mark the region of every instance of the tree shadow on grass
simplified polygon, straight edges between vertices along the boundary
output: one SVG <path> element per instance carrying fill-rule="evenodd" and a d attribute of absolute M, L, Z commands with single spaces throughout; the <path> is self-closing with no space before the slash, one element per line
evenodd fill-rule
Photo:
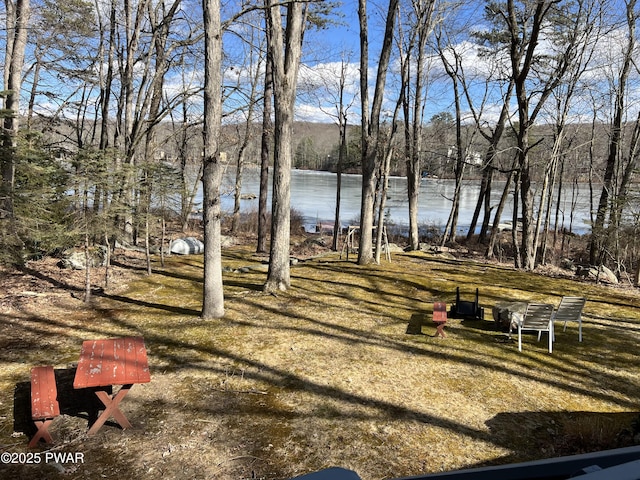
<path fill-rule="evenodd" d="M 486 466 L 519 462 L 543 458 L 552 458 L 587 453 L 637 445 L 633 437 L 638 434 L 638 423 L 640 412 L 607 413 L 588 411 L 539 411 L 541 412 L 504 412 L 498 414 L 487 422 L 494 443 L 510 450 L 512 454 L 474 466 Z"/>
<path fill-rule="evenodd" d="M 449 318 L 446 324 L 458 324 L 470 330 L 476 330 L 482 332 L 488 332 L 493 334 L 501 332 L 505 334 L 504 339 L 505 342 L 509 340 L 507 330 L 501 330 L 495 326 L 497 325 L 493 320 L 489 321 L 482 319 L 463 319 Z M 425 335 L 422 328 L 426 326 L 432 326 L 435 330 L 435 324 L 431 319 L 431 311 L 419 311 L 411 314 L 405 334 L 410 335 Z M 501 341 L 503 339 L 499 337 Z"/>
<path fill-rule="evenodd" d="M 422 326 L 426 323 L 428 314 L 426 313 L 413 313 L 410 319 L 407 327 L 406 334 L 411 335 L 424 335 L 422 331 Z"/>

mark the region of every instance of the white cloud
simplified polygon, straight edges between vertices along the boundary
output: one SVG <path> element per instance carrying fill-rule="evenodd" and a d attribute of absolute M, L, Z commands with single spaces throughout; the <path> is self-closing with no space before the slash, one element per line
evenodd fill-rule
<path fill-rule="evenodd" d="M 354 63 L 331 62 L 327 63 L 320 63 L 312 66 L 305 64 L 301 66 L 298 80 L 301 87 L 310 86 L 321 89 L 328 89 L 337 90 L 340 85 L 340 80 L 343 70 L 345 75 L 344 85 L 345 93 L 351 95 L 357 95 L 359 88 L 359 65 Z"/>
<path fill-rule="evenodd" d="M 300 104 L 300 103 L 296 105 L 295 112 L 295 117 L 297 121 L 303 121 L 321 123 L 331 123 L 335 122 L 335 118 L 328 114 L 326 110 L 321 109 L 320 107 L 304 103 Z"/>
<path fill-rule="evenodd" d="M 297 120 L 317 122 L 335 122 L 340 101 L 340 79 L 344 71 L 344 81 L 342 102 L 347 110 L 349 122 L 353 122 L 352 106 L 357 100 L 359 89 L 359 66 L 353 63 L 333 62 L 312 65 L 302 64 L 298 76 L 298 100 L 295 112 Z"/>

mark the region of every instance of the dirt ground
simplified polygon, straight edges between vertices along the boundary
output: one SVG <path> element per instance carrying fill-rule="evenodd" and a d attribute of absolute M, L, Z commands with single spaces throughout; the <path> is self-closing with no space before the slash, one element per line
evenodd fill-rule
<path fill-rule="evenodd" d="M 13 455 L 0 465 L 0 478 L 33 479 L 135 478 L 144 479 L 281 479 L 336 465 L 356 470 L 363 479 L 392 478 L 480 465 L 506 463 L 634 444 L 632 425 L 638 417 L 640 362 L 632 352 L 640 340 L 640 298 L 634 289 L 603 287 L 525 274 L 504 266 L 427 260 L 405 255 L 382 267 L 363 268 L 330 255 L 323 259 L 326 248 L 316 242 L 300 240 L 293 250 L 304 262 L 292 271 L 293 290 L 275 297 L 259 291 L 265 275 L 260 270 L 225 274 L 225 319 L 204 323 L 200 318 L 201 259 L 172 256 L 164 269 L 155 260 L 153 276 L 145 276 L 142 255 L 119 251 L 105 287 L 104 269 L 94 269 L 92 301 L 84 303 L 84 271 L 62 270 L 52 258 L 29 264 L 24 271 L 0 269 L 0 452 Z M 65 408 L 51 428 L 56 443 L 29 451 L 28 379 L 30 366 L 47 363 L 55 366 L 62 398 L 70 391 L 74 367 L 83 339 L 122 335 L 143 334 L 148 350 L 153 382 L 134 386 L 122 407 L 135 428 L 123 431 L 110 422 L 94 437 L 86 437 L 87 415 Z M 427 319 L 430 302 L 445 295 L 448 302 L 457 285 L 475 285 L 482 274 L 484 305 L 512 296 L 553 301 L 566 292 L 587 293 L 592 300 L 584 326 L 589 347 L 578 344 L 575 326 L 559 336 L 554 356 L 530 338 L 522 355 L 502 333 L 493 331 L 491 322 L 450 324 L 447 339 L 432 339 L 433 328 L 426 320 L 419 336 L 406 335 L 407 321 L 416 316 Z M 225 263 L 231 273 L 246 265 L 261 265 L 262 259 L 239 247 L 225 252 Z"/>

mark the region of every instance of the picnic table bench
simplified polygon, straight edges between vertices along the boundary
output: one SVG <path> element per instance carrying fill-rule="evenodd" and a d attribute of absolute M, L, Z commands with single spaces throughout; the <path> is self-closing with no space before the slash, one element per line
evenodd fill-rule
<path fill-rule="evenodd" d="M 434 302 L 433 313 L 433 321 L 436 325 L 436 331 L 434 336 L 440 336 L 444 338 L 446 337 L 444 330 L 444 328 L 447 322 L 447 308 L 445 302 Z"/>
<path fill-rule="evenodd" d="M 55 374 L 53 366 L 38 366 L 31 369 L 31 405 L 32 419 L 37 428 L 37 432 L 28 444 L 29 447 L 35 447 L 41 439 L 47 443 L 52 443 L 53 441 L 48 429 L 54 418 L 60 415 L 59 403 L 57 399 L 57 390 L 55 378 Z"/>

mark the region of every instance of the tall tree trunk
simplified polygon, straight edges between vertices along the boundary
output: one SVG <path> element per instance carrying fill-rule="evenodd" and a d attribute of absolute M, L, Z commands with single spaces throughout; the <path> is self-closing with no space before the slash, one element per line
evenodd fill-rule
<path fill-rule="evenodd" d="M 224 317 L 224 303 L 222 273 L 221 240 L 221 206 L 220 191 L 223 171 L 221 163 L 219 141 L 220 137 L 222 113 L 222 75 L 221 71 L 222 59 L 222 34 L 220 16 L 220 0 L 203 0 L 205 44 L 204 132 L 203 205 L 204 235 L 205 245 L 202 319 L 211 319 Z"/>
<path fill-rule="evenodd" d="M 421 179 L 421 164 L 423 137 L 423 121 L 425 102 L 425 96 L 424 92 L 426 80 L 425 67 L 426 48 L 428 37 L 432 30 L 432 21 L 435 5 L 435 0 L 421 0 L 412 2 L 416 20 L 415 28 L 416 32 L 417 55 L 415 61 L 415 90 L 413 96 L 409 93 L 411 78 L 409 73 L 412 63 L 411 56 L 412 42 L 408 50 L 403 73 L 403 82 L 405 111 L 405 115 L 408 120 L 410 111 L 411 121 L 407 120 L 405 124 L 408 152 L 406 163 L 407 169 L 407 187 L 409 218 L 409 249 L 414 250 L 419 249 L 418 205 Z M 413 106 L 408 105 L 413 97 Z"/>
<path fill-rule="evenodd" d="M 4 105 L 7 114 L 4 119 L 4 129 L 0 138 L 0 173 L 2 177 L 2 182 L 0 190 L 0 219 L 7 218 L 13 225 L 14 215 L 14 206 L 13 199 L 14 195 L 17 141 L 19 126 L 19 108 L 22 83 L 22 72 L 27 42 L 27 27 L 30 14 L 30 5 L 29 0 L 16 0 L 14 5 L 11 0 L 6 0 L 7 12 L 7 39 L 4 74 L 5 78 L 6 94 Z"/>
<path fill-rule="evenodd" d="M 471 239 L 475 232 L 480 213 L 484 209 L 484 215 L 482 224 L 478 239 L 479 242 L 484 242 L 486 235 L 488 224 L 490 220 L 488 220 L 490 212 L 490 202 L 486 201 L 491 198 L 491 189 L 493 173 L 493 169 L 485 159 L 485 167 L 483 168 L 481 182 L 477 201 L 467 234 L 467 240 Z"/>
<path fill-rule="evenodd" d="M 522 198 L 521 187 L 521 168 L 518 171 L 514 173 L 515 180 L 514 185 L 514 194 L 512 218 L 511 220 L 513 228 L 511 232 L 513 248 L 514 248 L 514 266 L 517 268 L 523 268 L 521 252 L 521 245 L 518 241 L 518 232 L 520 229 L 523 245 L 525 240 L 524 229 L 525 229 L 524 218 L 520 220 L 519 212 L 521 207 L 518 200 Z"/>
<path fill-rule="evenodd" d="M 514 0 L 507 0 L 508 25 L 511 36 L 510 53 L 511 73 L 515 80 L 515 90 L 518 107 L 518 125 L 516 133 L 518 152 L 518 181 L 515 188 L 520 194 L 522 223 L 521 244 L 517 246 L 517 235 L 514 234 L 514 246 L 519 255 L 514 258 L 517 268 L 531 269 L 535 268 L 535 256 L 533 222 L 533 201 L 530 150 L 530 133 L 536 117 L 562 74 L 563 69 L 559 68 L 548 80 L 540 93 L 536 95 L 537 103 L 534 110 L 530 112 L 530 97 L 528 93 L 528 77 L 534 65 L 535 55 L 543 25 L 552 7 L 557 1 L 540 1 L 535 4 L 531 22 L 530 31 L 523 30 L 518 19 L 519 13 L 516 8 Z M 514 233 L 517 230 L 517 202 L 514 202 Z"/>
<path fill-rule="evenodd" d="M 486 258 L 494 258 L 495 252 L 495 245 L 499 232 L 499 223 L 508 198 L 514 175 L 514 171 L 509 171 L 501 197 L 495 213 L 490 235 L 485 255 Z M 515 230 L 516 226 L 514 223 L 513 227 Z"/>
<path fill-rule="evenodd" d="M 443 246 L 448 242 L 456 242 L 456 236 L 457 222 L 459 213 L 460 197 L 465 166 L 464 153 L 461 149 L 460 120 L 458 116 L 456 121 L 457 127 L 457 143 L 458 145 L 456 157 L 455 178 L 455 185 L 450 212 L 441 242 Z"/>
<path fill-rule="evenodd" d="M 299 2 L 286 3 L 286 24 L 283 37 L 281 6 L 274 0 L 266 0 L 267 10 L 267 21 L 271 39 L 270 51 L 273 62 L 273 75 L 275 118 L 274 139 L 274 170 L 273 175 L 271 240 L 268 275 L 263 290 L 269 292 L 285 291 L 290 285 L 290 187 L 294 109 L 297 77 L 300 62 L 306 12 L 306 5 Z"/>
<path fill-rule="evenodd" d="M 483 219 L 478 239 L 480 242 L 484 242 L 486 238 L 488 229 L 491 222 L 491 208 L 492 210 L 491 201 L 493 177 L 494 169 L 490 166 L 488 169 L 489 171 L 486 177 L 486 185 L 484 195 L 484 200 Z M 474 231 L 470 229 L 470 232 Z"/>
<path fill-rule="evenodd" d="M 564 213 L 562 209 L 562 199 L 564 191 L 564 175 L 565 163 L 564 161 L 559 164 L 559 170 L 556 174 L 558 179 L 556 195 L 556 200 L 554 216 L 554 220 L 555 226 L 553 236 L 553 241 L 552 245 L 554 249 L 557 247 L 558 234 L 560 230 L 564 231 Z"/>
<path fill-rule="evenodd" d="M 543 229 L 541 233 L 542 239 L 540 259 L 540 264 L 545 265 L 548 260 L 548 248 L 551 238 L 551 221 L 553 206 L 554 191 L 556 190 L 556 184 L 559 164 L 564 164 L 563 160 L 558 159 L 557 161 L 552 162 L 551 169 L 549 173 L 549 182 L 547 191 L 548 199 L 548 205 L 546 206 Z M 558 226 L 556 217 L 556 222 L 554 226 L 553 232 L 554 238 L 556 234 Z M 558 190 L 561 191 L 562 187 L 561 181 L 558 186 Z M 558 197 L 559 202 L 561 197 Z"/>
<path fill-rule="evenodd" d="M 459 84 L 459 72 L 461 69 L 461 59 L 457 52 L 453 51 L 454 63 L 449 60 L 444 49 L 440 48 L 440 55 L 447 74 L 450 78 L 452 83 L 456 116 L 456 154 L 455 177 L 455 186 L 450 213 L 444 232 L 442 240 L 443 245 L 450 241 L 455 243 L 461 191 L 465 167 L 467 148 L 463 145 L 462 132 L 462 115 L 461 98 Z"/>
<path fill-rule="evenodd" d="M 179 139 L 177 143 L 178 155 L 180 166 L 181 215 L 182 232 L 186 232 L 188 228 L 190 216 L 194 208 L 195 200 L 202 178 L 204 163 L 200 161 L 198 167 L 198 171 L 192 184 L 190 183 L 189 166 L 189 133 L 190 129 L 189 116 L 187 104 L 183 102 L 181 112 L 182 113 L 181 126 L 179 130 Z"/>
<path fill-rule="evenodd" d="M 245 153 L 249 139 L 249 131 L 251 126 L 251 122 L 249 119 L 244 127 L 246 128 L 242 143 L 238 151 L 236 162 L 236 170 L 234 190 L 234 207 L 232 216 L 231 231 L 235 235 L 239 229 L 240 221 L 240 214 L 244 166 Z"/>
<path fill-rule="evenodd" d="M 630 188 L 632 180 L 636 171 L 640 145 L 640 113 L 638 113 L 631 139 L 629 143 L 629 149 L 626 160 L 626 164 L 622 168 L 621 177 L 617 191 L 617 194 L 611 208 L 611 223 L 613 228 L 616 247 L 613 252 L 616 265 L 616 274 L 620 275 L 623 272 L 621 266 L 624 262 L 623 257 L 624 253 L 620 251 L 620 239 L 621 233 L 623 212 L 629 202 Z"/>
<path fill-rule="evenodd" d="M 340 209 L 341 199 L 342 175 L 342 168 L 345 158 L 347 143 L 346 132 L 347 124 L 347 120 L 342 99 L 343 93 L 343 89 L 341 86 L 339 113 L 339 148 L 336 175 L 336 201 L 332 244 L 332 251 L 338 251 L 338 243 L 341 233 Z M 344 77 L 344 69 L 343 71 L 343 79 Z"/>
<path fill-rule="evenodd" d="M 385 31 L 378 65 L 375 89 L 371 110 L 369 113 L 368 92 L 368 77 L 366 73 L 368 69 L 368 36 L 366 0 L 359 0 L 358 12 L 360 27 L 361 60 L 360 67 L 361 78 L 360 89 L 361 93 L 362 129 L 362 187 L 360 221 L 360 234 L 358 256 L 358 265 L 367 264 L 373 262 L 373 239 L 375 188 L 375 176 L 378 154 L 378 146 L 380 131 L 380 120 L 387 72 L 390 60 L 394 27 L 398 9 L 399 0 L 390 0 L 386 20 Z"/>
<path fill-rule="evenodd" d="M 168 12 L 164 12 L 164 4 L 160 4 L 163 9 L 161 18 L 158 18 L 157 10 L 149 3 L 149 18 L 153 33 L 153 42 L 155 53 L 155 69 L 151 86 L 150 99 L 147 97 L 149 104 L 147 119 L 148 124 L 144 151 L 145 155 L 142 174 L 143 180 L 140 185 L 140 206 L 144 216 L 144 226 L 145 248 L 147 263 L 147 272 L 150 276 L 152 272 L 151 264 L 150 233 L 149 228 L 151 215 L 153 182 L 153 176 L 149 173 L 156 156 L 157 144 L 157 126 L 161 119 L 161 107 L 163 99 L 165 74 L 168 68 L 167 51 L 167 42 L 169 35 L 169 29 L 180 0 L 175 0 Z"/>
<path fill-rule="evenodd" d="M 510 102 L 513 92 L 515 84 L 513 78 L 510 78 L 506 92 L 502 104 L 500 115 L 495 127 L 490 134 L 483 133 L 483 128 L 477 129 L 480 133 L 489 143 L 484 157 L 482 182 L 480 191 L 476 206 L 467 236 L 468 240 L 475 232 L 476 226 L 479 215 L 481 209 L 484 208 L 483 222 L 479 236 L 479 241 L 483 242 L 486 236 L 489 226 L 491 213 L 490 208 L 491 202 L 492 182 L 495 169 L 493 164 L 497 154 L 499 143 L 503 136 L 508 118 L 510 114 Z M 469 90 L 465 84 L 464 92 L 470 102 Z M 476 124 L 479 124 L 477 117 Z"/>
<path fill-rule="evenodd" d="M 127 239 L 135 243 L 136 239 L 134 212 L 136 197 L 136 185 L 134 169 L 136 165 L 135 145 L 136 141 L 136 134 L 134 130 L 136 126 L 135 93 L 136 64 L 138 59 L 138 47 L 140 43 L 140 36 L 144 21 L 144 14 L 149 0 L 139 0 L 134 8 L 132 0 L 124 0 L 124 21 L 126 42 L 122 68 L 123 125 L 124 141 L 124 156 L 126 167 L 123 171 L 122 199 L 125 209 L 122 216 L 123 226 L 123 232 Z"/>
<path fill-rule="evenodd" d="M 249 72 L 252 73 L 249 100 L 249 104 L 245 113 L 246 117 L 243 133 L 238 132 L 242 139 L 238 152 L 236 166 L 236 173 L 234 193 L 234 206 L 231 231 L 235 233 L 239 229 L 240 219 L 240 206 L 241 200 L 245 157 L 252 137 L 252 127 L 254 120 L 254 113 L 257 102 L 259 77 L 261 76 L 261 60 L 256 66 L 252 57 L 248 67 Z"/>
<path fill-rule="evenodd" d="M 607 214 L 611 208 L 610 197 L 614 187 L 613 182 L 618 163 L 621 145 L 622 131 L 625 109 L 625 98 L 628 79 L 633 63 L 633 54 L 637 41 L 635 34 L 636 14 L 635 10 L 636 0 L 631 0 L 626 3 L 627 26 L 629 30 L 623 60 L 623 64 L 618 79 L 618 83 L 615 94 L 614 117 L 610 128 L 608 153 L 602 188 L 595 220 L 592 227 L 592 234 L 590 248 L 590 263 L 594 265 L 600 261 L 607 246 L 608 236 L 605 226 Z"/>
<path fill-rule="evenodd" d="M 92 296 L 91 293 L 91 266 L 90 245 L 88 229 L 86 229 L 84 237 L 84 250 L 85 272 L 85 288 L 84 303 L 89 304 L 91 301 Z"/>
<path fill-rule="evenodd" d="M 384 150 L 383 164 L 381 166 L 380 178 L 379 199 L 378 216 L 376 233 L 375 256 L 375 262 L 379 264 L 382 251 L 382 244 L 383 238 L 386 238 L 384 221 L 385 219 L 385 207 L 387 198 L 388 186 L 388 181 L 390 170 L 391 160 L 393 156 L 394 146 L 394 141 L 397 130 L 398 119 L 399 113 L 405 103 L 404 98 L 405 89 L 402 89 L 400 97 L 396 103 L 389 133 Z"/>
<path fill-rule="evenodd" d="M 269 229 L 267 202 L 268 198 L 269 167 L 271 154 L 271 144 L 273 137 L 273 127 L 271 118 L 272 110 L 273 88 L 273 63 L 269 52 L 271 40 L 267 29 L 267 48 L 265 70 L 264 93 L 264 99 L 262 125 L 261 148 L 260 186 L 259 191 L 258 222 L 257 253 L 265 253 L 267 250 L 267 240 Z"/>
<path fill-rule="evenodd" d="M 100 86 L 100 133 L 99 148 L 104 154 L 109 146 L 109 129 L 111 92 L 114 74 L 114 58 L 116 43 L 116 28 L 117 2 L 112 0 L 110 5 L 109 28 L 109 37 L 106 61 L 99 62 Z M 93 200 L 93 210 L 96 215 L 100 210 L 103 194 L 105 198 L 104 203 L 106 208 L 108 192 L 104 192 L 101 182 L 96 182 Z M 104 51 L 104 29 L 100 15 L 96 15 L 99 19 L 100 33 L 100 52 Z M 99 165 L 97 170 L 101 173 L 107 170 L 107 165 Z M 106 163 L 107 156 L 103 155 L 100 163 Z M 106 62 L 106 73 L 104 73 L 104 65 Z M 100 9 L 97 5 L 96 10 Z"/>
<path fill-rule="evenodd" d="M 393 149 L 389 144 L 383 163 L 381 175 L 381 186 L 379 194 L 380 198 L 379 203 L 377 225 L 376 231 L 375 254 L 375 262 L 379 265 L 382 251 L 385 225 L 384 218 L 384 211 L 386 203 L 388 188 L 388 181 L 391 158 L 393 154 Z"/>

